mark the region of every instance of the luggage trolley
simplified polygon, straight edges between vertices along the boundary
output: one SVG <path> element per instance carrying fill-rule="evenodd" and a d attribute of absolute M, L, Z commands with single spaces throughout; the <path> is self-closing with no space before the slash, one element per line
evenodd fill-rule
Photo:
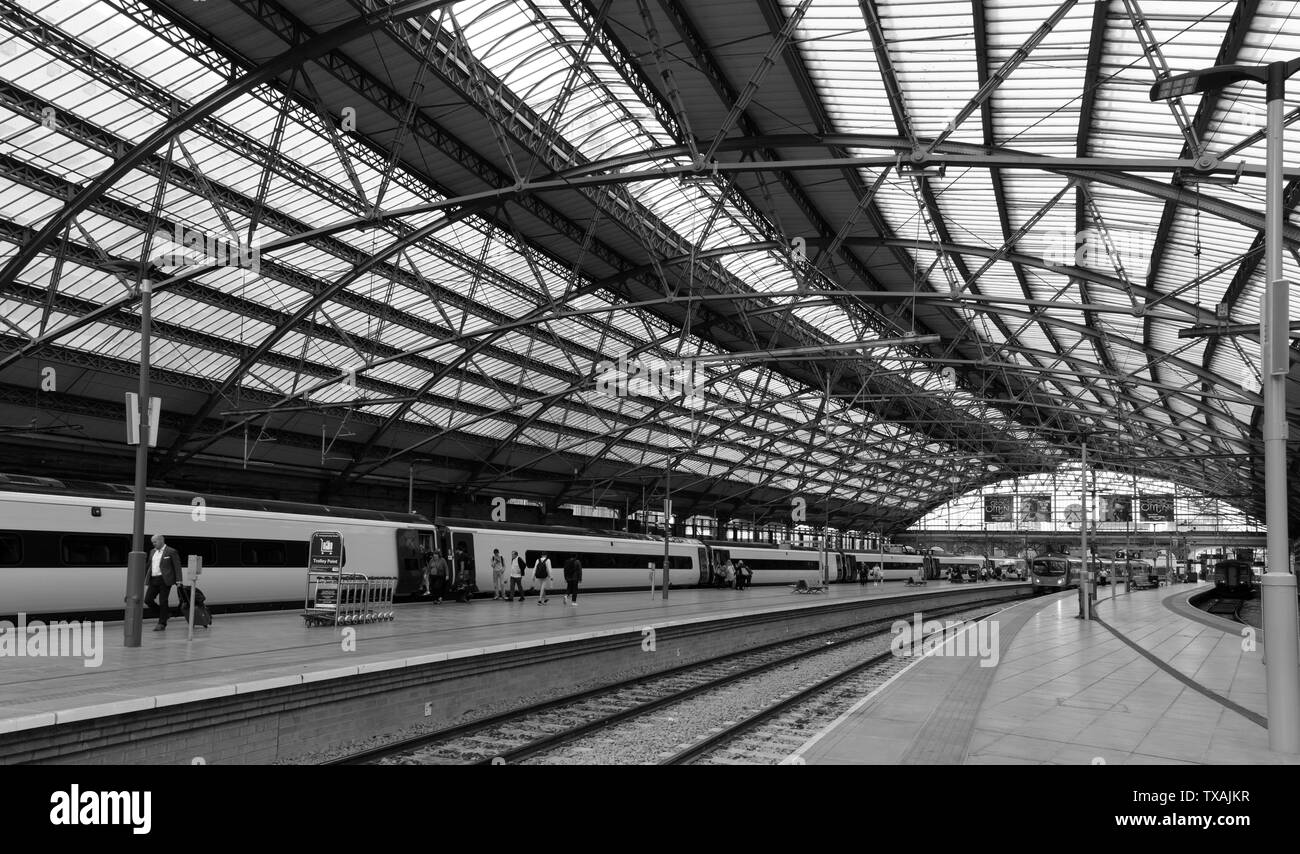
<path fill-rule="evenodd" d="M 369 587 L 369 609 L 368 613 L 372 621 L 394 620 L 395 615 L 393 603 L 397 580 L 395 576 L 380 576 L 370 580 Z"/>
<path fill-rule="evenodd" d="M 368 604 L 369 578 L 362 573 L 343 573 L 340 578 L 339 608 L 336 619 L 337 625 L 353 625 L 368 621 L 366 617 Z"/>
<path fill-rule="evenodd" d="M 309 572 L 305 597 L 303 618 L 308 626 L 336 624 L 339 612 L 340 582 L 340 573 L 328 572 Z"/>
<path fill-rule="evenodd" d="M 382 576 L 373 578 L 359 573 L 310 573 L 303 617 L 308 625 L 354 625 L 395 619 L 393 600 L 397 578 Z"/>

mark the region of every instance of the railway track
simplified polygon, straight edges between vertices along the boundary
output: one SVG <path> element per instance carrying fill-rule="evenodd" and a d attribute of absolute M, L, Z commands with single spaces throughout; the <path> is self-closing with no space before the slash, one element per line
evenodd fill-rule
<path fill-rule="evenodd" d="M 1203 609 L 1209 613 L 1229 618 L 1237 622 L 1243 622 L 1241 618 L 1241 610 L 1245 600 L 1238 598 L 1213 598 L 1202 604 Z"/>
<path fill-rule="evenodd" d="M 565 746 L 621 726 L 644 727 L 644 722 L 662 710 L 667 724 L 674 724 L 673 708 L 716 692 L 739 691 L 769 672 L 801 666 L 805 661 L 833 651 L 862 659 L 855 646 L 873 643 L 887 651 L 890 626 L 901 617 L 889 617 L 857 627 L 823 632 L 793 641 L 782 641 L 737 654 L 733 654 L 496 715 L 485 719 L 341 757 L 324 764 L 512 764 L 558 756 L 558 761 L 579 761 L 608 757 L 582 745 L 566 753 Z M 996 608 L 1004 600 L 991 596 L 989 600 L 925 612 L 927 619 Z"/>

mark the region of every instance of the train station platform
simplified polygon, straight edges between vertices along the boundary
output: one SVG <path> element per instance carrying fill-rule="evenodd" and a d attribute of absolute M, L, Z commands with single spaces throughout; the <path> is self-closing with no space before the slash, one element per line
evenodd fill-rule
<path fill-rule="evenodd" d="M 86 656 L 0 657 L 0 763 L 29 761 L 175 762 L 189 750 L 206 761 L 284 761 L 287 742 L 299 739 L 306 745 L 355 736 L 358 716 L 371 718 L 376 732 L 410 723 L 412 707 L 434 720 L 453 721 L 514 696 L 572 693 L 586 680 L 639 671 L 673 657 L 678 665 L 704 653 L 721 654 L 765 641 L 798 634 L 810 620 L 829 627 L 861 621 L 875 604 L 941 593 L 956 597 L 987 596 L 986 589 L 1029 588 L 1017 582 L 910 587 L 894 581 L 879 586 L 838 584 L 816 594 L 796 595 L 789 586 L 760 586 L 745 590 L 673 589 L 665 601 L 661 593 L 582 593 L 577 607 L 566 606 L 561 592 L 551 592 L 549 604 L 539 607 L 535 593 L 521 603 L 478 598 L 472 602 L 415 603 L 397 606 L 396 620 L 345 627 L 307 627 L 299 611 L 215 615 L 211 628 L 195 628 L 192 641 L 184 618 L 172 617 L 165 632 L 153 632 L 154 620 L 145 620 L 141 647 L 124 648 L 122 623 L 103 623 L 97 663 Z M 208 733 L 166 755 L 130 747 L 124 734 L 139 726 L 154 727 L 159 738 L 187 727 Z M 74 739 L 101 750 L 86 760 L 63 743 Z M 406 685 L 405 692 L 381 701 L 372 696 Z M 735 621 L 748 621 L 746 632 L 736 632 Z M 286 731 L 293 726 L 315 728 L 309 733 Z M 283 709 L 313 709 L 295 717 Z M 271 707 L 280 709 L 276 720 L 266 718 Z M 334 702 L 338 711 L 320 711 Z"/>
<path fill-rule="evenodd" d="M 804 744 L 795 754 L 805 764 L 1300 764 L 1300 757 L 1272 752 L 1267 745 L 1264 646 L 1243 650 L 1242 626 L 1189 608 L 1186 599 L 1207 586 L 1187 584 L 1128 592 L 1102 586 L 1094 622 L 1078 620 L 1078 591 L 1015 603 L 993 618 L 997 623 L 996 656 L 952 655 L 955 647 L 920 658 Z"/>

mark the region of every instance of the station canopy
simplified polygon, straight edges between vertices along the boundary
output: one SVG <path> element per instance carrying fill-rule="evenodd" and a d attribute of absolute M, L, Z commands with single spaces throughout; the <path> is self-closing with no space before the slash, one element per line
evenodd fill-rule
<path fill-rule="evenodd" d="M 794 497 L 836 529 L 899 529 L 960 491 L 1088 459 L 1103 467 L 1159 476 L 1263 517 L 1259 320 L 1264 281 L 1264 89 L 1254 83 L 1152 103 L 1149 88 L 1165 76 L 1227 63 L 1259 64 L 1300 55 L 1300 2 L 894 2 L 890 0 L 407 0 L 17 0 L 0 8 L 0 403 L 6 466 L 61 450 L 130 462 L 122 437 L 123 392 L 135 390 L 141 333 L 141 280 L 152 283 L 152 383 L 164 413 L 150 481 L 175 486 L 216 467 L 317 480 L 323 496 L 374 481 L 559 502 L 637 507 L 671 489 L 676 514 L 786 520 Z M 1299 282 L 1300 128 L 1286 137 L 1284 276 Z M 1300 79 L 1283 107 L 1288 125 L 1300 115 Z"/>

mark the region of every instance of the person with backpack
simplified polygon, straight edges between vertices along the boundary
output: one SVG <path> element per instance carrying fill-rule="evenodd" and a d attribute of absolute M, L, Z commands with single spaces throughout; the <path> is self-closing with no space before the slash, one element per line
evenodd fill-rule
<path fill-rule="evenodd" d="M 747 565 L 742 561 L 738 561 L 735 566 L 736 576 L 736 590 L 743 590 L 749 586 L 750 578 L 751 573 Z"/>
<path fill-rule="evenodd" d="M 527 568 L 525 559 L 516 551 L 512 551 L 510 567 L 510 588 L 507 600 L 513 602 L 516 591 L 518 592 L 518 601 L 524 601 L 524 594 L 522 582 Z"/>
<path fill-rule="evenodd" d="M 564 563 L 564 573 L 567 586 L 567 592 L 564 598 L 567 605 L 577 606 L 578 586 L 582 578 L 582 566 L 576 555 L 571 555 Z"/>
<path fill-rule="evenodd" d="M 543 605 L 548 604 L 547 587 L 550 577 L 550 563 L 546 553 L 542 552 L 534 565 L 533 570 L 534 578 L 537 583 L 539 590 L 539 599 L 538 604 Z"/>

